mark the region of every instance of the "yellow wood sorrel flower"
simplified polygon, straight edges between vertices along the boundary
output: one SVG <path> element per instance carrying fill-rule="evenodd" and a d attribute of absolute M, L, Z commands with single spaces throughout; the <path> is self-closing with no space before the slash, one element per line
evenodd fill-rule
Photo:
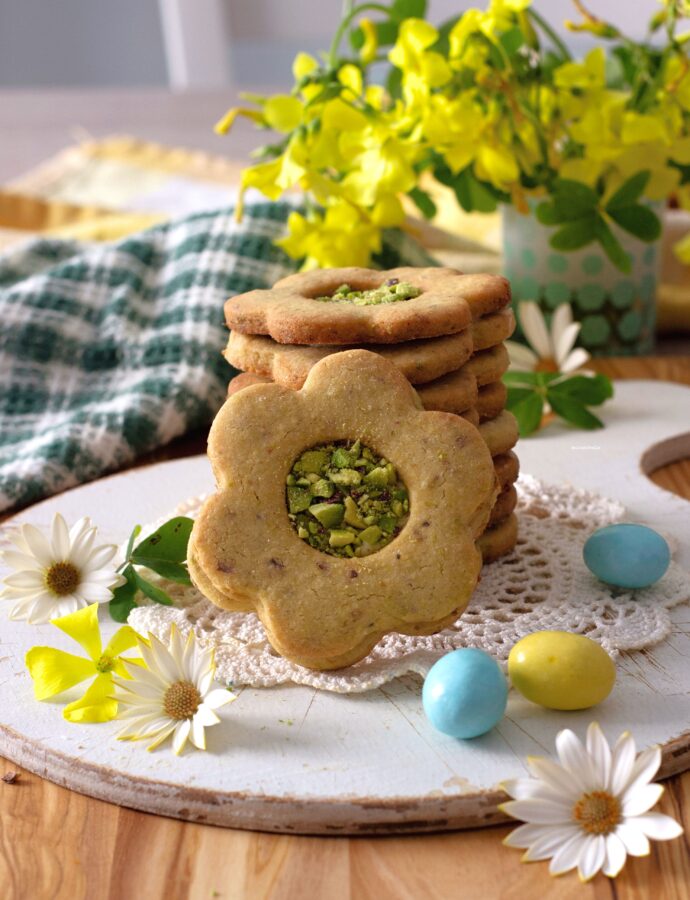
<path fill-rule="evenodd" d="M 32 647 L 27 653 L 25 661 L 34 683 L 34 693 L 37 700 L 45 700 L 69 689 L 91 677 L 95 677 L 81 698 L 65 706 L 62 714 L 67 721 L 81 723 L 92 723 L 109 721 L 117 717 L 118 701 L 113 697 L 114 691 L 112 677 L 113 673 L 125 678 L 130 677 L 122 661 L 138 662 L 137 658 L 120 656 L 127 650 L 137 645 L 137 635 L 130 626 L 122 626 L 103 649 L 98 620 L 98 604 L 93 604 L 76 612 L 50 621 L 58 628 L 78 643 L 88 654 L 87 658 L 77 656 L 55 648 L 43 646 Z"/>

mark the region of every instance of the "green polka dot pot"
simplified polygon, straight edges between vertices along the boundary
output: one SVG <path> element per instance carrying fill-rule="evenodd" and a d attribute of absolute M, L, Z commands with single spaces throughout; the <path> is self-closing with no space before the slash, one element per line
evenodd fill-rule
<path fill-rule="evenodd" d="M 555 251 L 548 243 L 554 230 L 541 225 L 533 215 L 522 215 L 511 207 L 505 207 L 503 215 L 504 274 L 511 282 L 514 306 L 525 300 L 536 300 L 548 318 L 561 303 L 570 303 L 574 318 L 582 323 L 578 344 L 586 348 L 593 356 L 646 354 L 653 350 L 656 311 L 655 298 L 660 252 L 659 242 L 646 244 L 618 230 L 617 236 L 631 259 L 632 267 L 630 273 L 623 273 L 610 262 L 598 244 L 591 244 L 580 250 L 566 253 Z"/>

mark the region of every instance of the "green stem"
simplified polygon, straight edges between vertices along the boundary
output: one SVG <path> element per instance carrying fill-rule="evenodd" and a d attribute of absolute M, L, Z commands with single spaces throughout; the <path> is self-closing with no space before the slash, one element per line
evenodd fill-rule
<path fill-rule="evenodd" d="M 572 60 L 572 55 L 562 40 L 554 30 L 542 16 L 533 9 L 529 7 L 526 11 L 533 21 L 550 39 L 554 45 L 560 52 L 563 57 L 568 60 Z"/>
<path fill-rule="evenodd" d="M 344 35 L 347 29 L 351 24 L 354 19 L 364 11 L 372 11 L 379 12 L 387 16 L 390 14 L 390 8 L 381 4 L 375 3 L 365 3 L 358 6 L 352 7 L 346 12 L 339 25 L 336 31 L 328 53 L 329 61 L 331 68 L 335 68 L 337 63 L 337 54 Z"/>

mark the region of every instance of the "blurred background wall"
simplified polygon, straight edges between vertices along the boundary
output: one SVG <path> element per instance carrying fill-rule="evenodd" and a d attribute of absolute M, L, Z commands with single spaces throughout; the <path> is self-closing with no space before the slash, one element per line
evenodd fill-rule
<path fill-rule="evenodd" d="M 219 84 L 231 81 L 238 85 L 275 86 L 289 83 L 291 60 L 299 49 L 314 52 L 328 46 L 341 10 L 341 0 L 0 0 L 0 86 L 24 86 L 89 87 L 176 84 L 170 59 L 189 38 L 196 38 L 198 47 L 208 47 L 217 40 L 217 52 L 226 54 L 227 66 L 212 66 L 200 51 L 201 81 Z M 635 36 L 642 36 L 650 14 L 658 7 L 656 0 L 590 0 L 590 6 L 597 14 L 618 23 Z M 536 0 L 534 5 L 563 35 L 562 20 L 576 17 L 570 0 Z M 484 6 L 483 0 L 430 0 L 430 20 L 438 23 L 469 6 Z M 571 44 L 584 39 L 569 37 Z"/>

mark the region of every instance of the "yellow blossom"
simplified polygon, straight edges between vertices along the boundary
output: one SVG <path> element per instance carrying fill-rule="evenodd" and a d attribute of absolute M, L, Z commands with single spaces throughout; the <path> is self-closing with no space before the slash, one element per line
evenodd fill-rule
<path fill-rule="evenodd" d="M 359 53 L 361 61 L 366 65 L 370 63 L 375 59 L 378 48 L 378 41 L 376 29 L 372 21 L 367 18 L 362 18 L 359 23 L 364 39 L 362 46 Z"/>
<path fill-rule="evenodd" d="M 288 255 L 296 259 L 303 259 L 303 269 L 320 267 L 339 267 L 344 265 L 365 266 L 369 265 L 372 253 L 379 251 L 381 247 L 380 229 L 369 221 L 364 214 L 346 202 L 337 202 L 325 209 L 325 214 L 313 213 L 307 217 L 295 212 L 290 215 L 288 221 L 289 236 L 276 242 Z"/>
<path fill-rule="evenodd" d="M 125 626 L 118 629 L 107 645 L 103 649 L 98 622 L 98 604 L 94 604 L 50 622 L 78 643 L 87 653 L 87 658 L 74 655 L 52 647 L 37 646 L 30 649 L 26 655 L 26 664 L 34 683 L 34 692 L 37 700 L 44 700 L 61 693 L 90 678 L 94 679 L 81 698 L 66 705 L 63 711 L 64 718 L 72 722 L 94 723 L 108 721 L 116 717 L 118 704 L 113 697 L 113 673 L 125 678 L 130 677 L 122 661 L 139 662 L 131 657 L 122 657 L 123 652 L 137 646 L 137 635 L 131 627 Z"/>
<path fill-rule="evenodd" d="M 284 95 L 277 95 L 268 99 L 264 105 L 263 110 L 265 122 L 271 128 L 277 131 L 289 133 L 301 123 L 303 105 L 296 97 Z"/>

